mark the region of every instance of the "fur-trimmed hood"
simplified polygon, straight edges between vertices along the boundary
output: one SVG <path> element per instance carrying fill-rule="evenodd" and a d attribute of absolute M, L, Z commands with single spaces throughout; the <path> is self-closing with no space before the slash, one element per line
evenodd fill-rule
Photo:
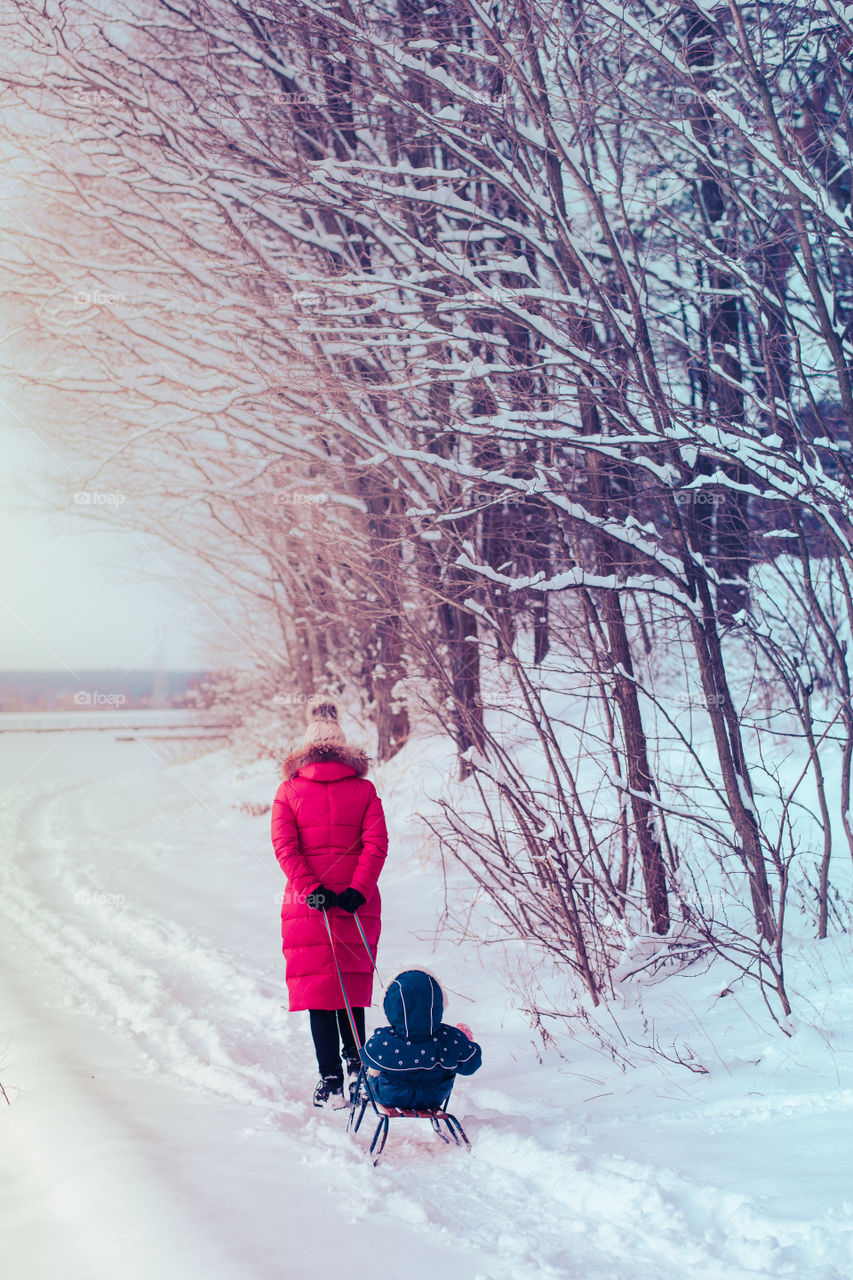
<path fill-rule="evenodd" d="M 300 768 L 312 763 L 329 762 L 337 762 L 351 767 L 359 778 L 365 776 L 368 769 L 368 757 L 363 749 L 346 745 L 342 746 L 323 743 L 315 743 L 296 748 L 287 755 L 282 764 L 282 777 L 286 781 L 295 777 Z"/>

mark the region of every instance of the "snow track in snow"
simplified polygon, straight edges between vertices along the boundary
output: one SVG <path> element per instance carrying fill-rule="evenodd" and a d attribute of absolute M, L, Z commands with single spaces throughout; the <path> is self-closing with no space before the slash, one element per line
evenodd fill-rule
<path fill-rule="evenodd" d="M 172 1077 L 248 1104 L 281 1104 L 281 1081 L 252 1055 L 252 1046 L 260 1046 L 269 1054 L 274 1005 L 260 994 L 257 979 L 189 936 L 176 921 L 136 913 L 123 896 L 108 891 L 89 868 L 76 866 L 67 838 L 51 839 L 51 833 L 64 825 L 56 821 L 58 808 L 67 804 L 68 789 L 48 790 L 25 798 L 21 816 L 7 810 L 2 816 L 0 828 L 5 848 L 19 855 L 6 880 L 6 912 L 21 936 L 56 968 L 63 1004 L 72 1004 L 131 1038 L 151 1066 Z M 30 833 L 30 844 L 15 836 L 15 828 Z M 280 1046 L 287 1053 L 286 1038 Z"/>
<path fill-rule="evenodd" d="M 482 1075 L 458 1086 L 456 1104 L 474 1146 L 473 1157 L 438 1143 L 425 1124 L 395 1120 L 383 1163 L 374 1171 L 365 1154 L 372 1128 L 370 1112 L 355 1140 L 344 1132 L 345 1114 L 318 1113 L 307 1103 L 314 1074 L 305 1020 L 282 1014 L 275 900 L 281 881 L 267 843 L 266 821 L 235 817 L 205 779 L 205 761 L 172 769 L 157 767 L 113 780 L 29 786 L 0 803 L 0 835 L 8 855 L 3 912 L 10 967 L 31 974 L 31 1000 L 54 1013 L 60 1028 L 53 1055 L 69 1052 L 68 1026 L 92 1031 L 100 1053 L 116 1045 L 131 1112 L 134 1099 L 160 1099 L 147 1107 L 148 1164 L 122 1138 L 122 1175 L 137 1185 L 155 1217 L 160 1208 L 151 1168 L 162 1114 L 162 1232 L 180 1236 L 187 1207 L 181 1266 L 163 1270 L 156 1230 L 142 1253 L 164 1280 L 223 1279 L 271 1280 L 289 1258 L 286 1275 L 347 1275 L 352 1280 L 374 1273 L 376 1251 L 393 1244 L 397 1277 L 441 1274 L 453 1280 L 720 1280 L 791 1276 L 799 1280 L 849 1280 L 837 1262 L 846 1221 L 827 1213 L 836 1235 L 821 1252 L 809 1221 L 781 1219 L 772 1206 L 701 1179 L 701 1170 L 647 1162 L 619 1152 L 619 1118 L 592 1129 L 552 1092 L 524 1109 L 524 1091 L 536 1073 L 526 1066 L 514 1092 L 511 1078 L 490 1079 L 488 1035 Z M 78 1047 L 74 1094 L 66 1102 L 103 1139 L 129 1128 L 115 1097 L 88 1092 Z M 135 1280 L 145 1268 L 116 1247 L 127 1226 L 119 1211 L 109 1244 L 81 1245 L 80 1276 Z M 735 1111 L 711 1100 L 694 1110 L 710 1134 L 775 1118 L 805 1101 L 799 1094 Z M 285 1238 L 269 1210 L 276 1204 L 298 1210 Z M 221 1247 L 215 1265 L 197 1237 L 203 1205 L 204 1229 Z M 48 1271 L 23 1269 L 9 1280 L 58 1280 Z M 409 869 L 400 868 L 401 902 L 408 900 Z M 394 866 L 389 862 L 386 900 L 394 901 Z M 85 1194 L 74 1212 L 88 1230 Z M 819 1116 L 824 1099 L 816 1091 L 807 1105 Z M 31 1171 L 33 1186 L 47 1179 L 46 1168 Z M 184 1191 L 165 1208 L 165 1189 Z"/>

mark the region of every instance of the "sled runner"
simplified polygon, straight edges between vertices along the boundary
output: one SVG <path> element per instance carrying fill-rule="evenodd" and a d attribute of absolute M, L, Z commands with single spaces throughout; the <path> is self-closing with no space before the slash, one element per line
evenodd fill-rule
<path fill-rule="evenodd" d="M 353 1099 L 347 1129 L 357 1133 L 370 1103 L 378 1120 L 368 1154 L 375 1157 L 373 1161 L 374 1167 L 378 1164 L 387 1141 L 391 1118 L 412 1118 L 429 1120 L 434 1131 L 446 1144 L 452 1140 L 458 1146 L 464 1145 L 470 1151 L 471 1145 L 458 1118 L 446 1110 L 450 1097 L 450 1091 L 440 1105 L 434 1108 L 424 1108 L 416 1109 L 386 1106 L 375 1098 L 369 1079 L 363 1067 L 359 1075 Z M 442 1129 L 443 1123 L 451 1137 Z"/>

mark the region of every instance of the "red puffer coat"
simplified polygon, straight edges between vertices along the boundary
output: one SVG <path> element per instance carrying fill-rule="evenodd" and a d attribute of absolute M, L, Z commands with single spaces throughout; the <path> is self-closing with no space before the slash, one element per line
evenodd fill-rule
<path fill-rule="evenodd" d="M 323 913 L 308 907 L 305 898 L 321 884 L 338 892 L 352 886 L 367 898 L 358 915 L 374 957 L 381 930 L 381 901 L 376 883 L 387 854 L 387 833 L 382 805 L 372 782 L 366 779 L 367 756 L 352 748 L 315 745 L 293 752 L 283 763 L 284 780 L 277 791 L 272 810 L 272 838 L 275 854 L 288 880 L 281 910 L 283 947 L 290 1011 L 343 1008 L 344 1004 Z M 353 915 L 335 907 L 328 914 L 338 960 L 352 1007 L 369 1007 L 372 996 L 372 966 Z"/>

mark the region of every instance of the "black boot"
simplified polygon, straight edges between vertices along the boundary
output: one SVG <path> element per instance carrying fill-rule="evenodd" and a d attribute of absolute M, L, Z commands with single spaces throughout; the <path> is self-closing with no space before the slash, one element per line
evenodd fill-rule
<path fill-rule="evenodd" d="M 316 1108 L 327 1107 L 334 1109 L 344 1106 L 343 1081 L 342 1075 L 331 1075 L 322 1077 L 314 1091 L 313 1103 Z"/>

